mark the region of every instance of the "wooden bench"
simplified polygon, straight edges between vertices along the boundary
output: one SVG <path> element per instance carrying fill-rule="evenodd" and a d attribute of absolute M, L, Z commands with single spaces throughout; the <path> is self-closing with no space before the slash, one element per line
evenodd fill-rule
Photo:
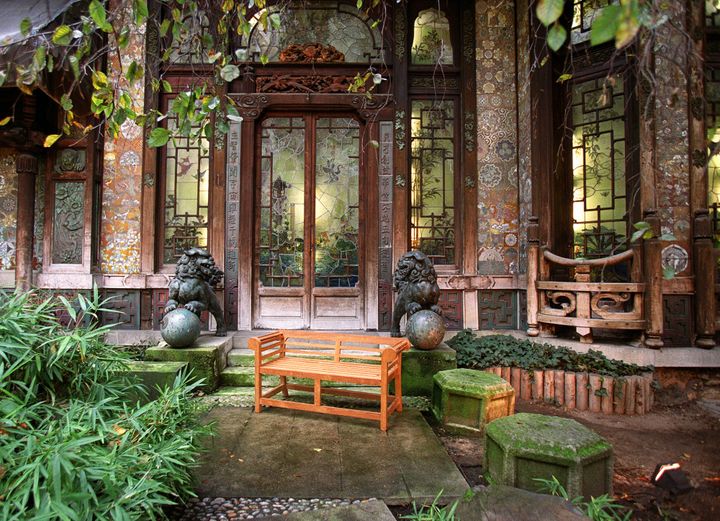
<path fill-rule="evenodd" d="M 249 339 L 249 346 L 255 353 L 255 412 L 259 413 L 264 405 L 380 421 L 380 430 L 387 431 L 389 415 L 395 411 L 402 412 L 401 375 L 402 352 L 410 348 L 408 339 L 366 335 L 323 333 L 308 331 L 282 330 Z M 380 401 L 380 411 L 371 411 L 321 405 L 321 394 L 376 400 Z M 375 386 L 381 388 L 379 393 L 323 387 L 322 381 Z M 288 400 L 290 390 L 313 391 L 313 404 Z M 275 375 L 280 377 L 280 384 L 263 394 L 262 389 L 262 375 Z M 286 381 L 289 377 L 311 379 L 315 385 L 303 385 Z M 389 382 L 394 382 L 394 395 L 389 394 Z M 273 398 L 279 392 L 283 392 L 284 400 Z"/>

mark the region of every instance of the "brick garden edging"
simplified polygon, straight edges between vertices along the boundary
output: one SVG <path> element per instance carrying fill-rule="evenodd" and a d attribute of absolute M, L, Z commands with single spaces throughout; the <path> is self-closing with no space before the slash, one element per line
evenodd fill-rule
<path fill-rule="evenodd" d="M 645 373 L 639 376 L 629 376 L 617 378 L 590 373 L 566 372 L 562 370 L 538 370 L 532 371 L 514 367 L 491 367 L 483 370 L 500 376 L 512 385 L 515 391 L 516 399 L 551 402 L 568 409 L 587 410 L 597 413 L 612 414 L 643 415 L 650 411 L 654 401 L 653 380 L 653 373 Z"/>

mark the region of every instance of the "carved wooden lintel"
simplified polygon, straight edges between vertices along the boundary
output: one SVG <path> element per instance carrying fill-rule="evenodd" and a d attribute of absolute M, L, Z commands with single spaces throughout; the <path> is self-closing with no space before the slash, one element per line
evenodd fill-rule
<path fill-rule="evenodd" d="M 353 76 L 341 75 L 334 76 L 328 75 L 303 75 L 281 74 L 274 74 L 271 76 L 263 76 L 255 78 L 255 90 L 260 93 L 273 92 L 319 93 L 347 93 L 354 82 Z M 359 92 L 364 92 L 364 89 L 360 89 Z"/>

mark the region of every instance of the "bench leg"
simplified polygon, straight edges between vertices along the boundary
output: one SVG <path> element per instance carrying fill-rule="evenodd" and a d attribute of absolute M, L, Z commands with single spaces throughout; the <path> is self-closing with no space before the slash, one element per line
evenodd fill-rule
<path fill-rule="evenodd" d="M 320 406 L 321 404 L 321 380 L 317 378 L 314 382 L 314 405 L 316 406 Z"/>
<path fill-rule="evenodd" d="M 402 412 L 403 408 L 402 400 L 402 396 L 401 381 L 400 373 L 399 370 L 396 377 L 394 380 L 394 387 L 395 385 L 394 394 L 394 400 L 398 400 L 397 412 Z"/>
<path fill-rule="evenodd" d="M 381 389 L 380 406 L 380 428 L 383 432 L 387 431 L 388 425 L 388 415 L 387 411 L 388 407 L 388 390 L 386 386 L 385 388 Z"/>
<path fill-rule="evenodd" d="M 287 377 L 283 376 L 280 377 L 280 382 L 283 387 L 282 389 L 282 393 L 285 398 L 289 398 L 289 394 L 287 386 Z"/>
<path fill-rule="evenodd" d="M 255 377 L 255 412 L 260 414 L 262 407 L 260 402 L 262 395 L 262 377 L 259 371 L 256 368 Z"/>

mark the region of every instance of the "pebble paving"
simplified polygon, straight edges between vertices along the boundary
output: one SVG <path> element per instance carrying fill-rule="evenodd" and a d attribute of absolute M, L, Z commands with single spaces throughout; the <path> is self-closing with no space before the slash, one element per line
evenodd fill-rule
<path fill-rule="evenodd" d="M 225 521 L 248 520 L 285 515 L 294 512 L 304 512 L 327 508 L 363 503 L 374 499 L 327 499 L 263 498 L 214 498 L 206 497 L 192 499 L 183 507 L 177 507 L 169 513 L 168 518 L 180 521 Z"/>

